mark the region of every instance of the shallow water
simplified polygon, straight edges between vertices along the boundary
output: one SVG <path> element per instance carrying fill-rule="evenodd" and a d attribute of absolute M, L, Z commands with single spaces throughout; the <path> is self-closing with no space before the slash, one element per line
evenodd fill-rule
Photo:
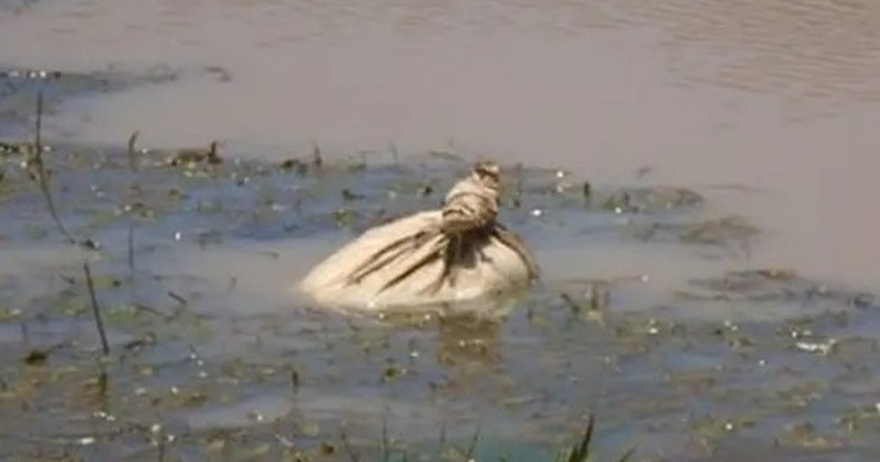
<path fill-rule="evenodd" d="M 377 1 L 367 5 L 282 1 L 258 5 L 243 1 L 145 2 L 129 1 L 30 2 L 0 14 L 0 61 L 13 65 L 90 72 L 111 68 L 144 73 L 163 65 L 181 73 L 174 82 L 141 86 L 130 91 L 73 100 L 49 123 L 55 134 L 77 139 L 117 143 L 137 128 L 151 144 L 186 145 L 217 137 L 253 156 L 277 157 L 317 139 L 331 151 L 385 149 L 392 140 L 403 150 L 446 149 L 450 143 L 468 152 L 492 152 L 507 159 L 567 167 L 602 181 L 629 181 L 639 168 L 653 167 L 645 182 L 693 185 L 739 185 L 763 191 L 761 195 L 729 194 L 724 205 L 757 221 L 771 233 L 752 257 L 765 264 L 793 267 L 823 278 L 837 278 L 873 286 L 880 285 L 871 250 L 880 222 L 869 198 L 877 196 L 875 138 L 880 90 L 879 7 L 868 1 L 675 1 L 653 6 L 638 1 L 528 4 L 509 0 L 446 3 Z"/>
<path fill-rule="evenodd" d="M 874 131 L 880 107 L 880 8 L 866 2 L 713 1 L 544 3 L 539 6 L 514 1 L 349 3 L 208 1 L 193 2 L 77 1 L 0 2 L 0 69 L 60 69 L 63 79 L 38 82 L 48 91 L 45 136 L 54 147 L 49 161 L 62 219 L 76 236 L 98 241 L 101 251 L 82 252 L 61 244 L 38 191 L 21 168 L 22 156 L 0 155 L 0 341 L 3 345 L 0 402 L 4 414 L 21 417 L 0 428 L 0 457 L 18 453 L 154 460 L 161 447 L 171 460 L 272 458 L 328 444 L 346 461 L 339 434 L 343 425 L 358 451 L 374 455 L 384 414 L 392 434 L 415 452 L 436 447 L 441 428 L 462 447 L 481 426 L 480 456 L 548 452 L 574 440 L 589 409 L 599 413 L 599 447 L 611 455 L 638 444 L 638 457 L 656 460 L 868 460 L 876 453 L 877 317 L 874 238 L 880 231 Z M 511 305 L 505 323 L 471 320 L 400 327 L 315 314 L 287 294 L 288 285 L 312 263 L 379 217 L 431 207 L 463 167 L 459 162 L 420 157 L 428 150 L 452 151 L 470 159 L 484 153 L 528 166 L 521 207 L 506 207 L 504 221 L 534 245 L 545 272 L 545 285 Z M 216 168 L 126 167 L 124 140 L 137 128 L 144 147 L 202 146 L 217 138 L 226 161 Z M 0 133 L 16 140 L 32 133 L 34 82 L 6 76 L 0 104 Z M 101 391 L 94 333 L 80 265 L 84 254 L 92 263 L 114 353 L 106 365 L 111 391 Z M 278 160 L 310 156 L 314 139 L 330 162 L 354 154 L 345 169 L 302 175 L 277 169 Z M 704 197 L 700 203 L 654 202 L 643 188 L 658 185 L 689 187 Z M 133 229 L 134 268 L 128 262 L 129 219 L 123 207 L 138 199 L 146 204 Z M 592 311 L 585 296 L 608 286 L 608 305 Z M 53 345 L 47 364 L 23 365 L 22 359 Z M 175 440 L 160 445 L 152 425 L 160 421 Z M 597 192 L 588 205 L 580 193 L 585 178 Z"/>
<path fill-rule="evenodd" d="M 361 457 L 380 458 L 382 451 L 430 457 L 465 446 L 479 430 L 478 458 L 526 460 L 553 455 L 577 436 L 587 411 L 600 414 L 599 447 L 609 454 L 635 444 L 645 460 L 734 460 L 766 453 L 779 460 L 819 460 L 870 453 L 876 416 L 873 395 L 877 372 L 876 301 L 872 294 L 774 269 L 730 270 L 730 257 L 759 231 L 733 219 L 706 226 L 711 201 L 689 190 L 594 186 L 589 200 L 582 195 L 582 178 L 552 170 L 505 168 L 523 181 L 505 193 L 502 219 L 532 243 L 540 260 L 551 263 L 566 241 L 615 249 L 615 271 L 574 274 L 549 265 L 543 284 L 527 294 L 481 310 L 506 313 L 501 317 L 350 319 L 313 309 L 289 296 L 288 287 L 316 259 L 377 219 L 433 206 L 440 196 L 425 189 L 444 190 L 468 167 L 466 161 L 443 156 L 411 154 L 398 163 L 362 164 L 359 155 L 343 164 L 304 165 L 303 171 L 255 161 L 167 165 L 161 152 L 138 153 L 135 172 L 121 148 L 55 145 L 48 158 L 61 219 L 78 239 L 89 239 L 91 250 L 61 244 L 34 184 L 24 177 L 21 153 L 4 156 L 6 198 L 0 229 L 5 238 L 0 259 L 0 340 L 3 344 L 0 403 L 5 415 L 16 415 L 17 426 L 0 428 L 9 455 L 154 458 L 159 454 L 172 460 L 247 460 L 332 452 L 330 460 L 348 460 L 347 445 Z M 651 260 L 637 255 L 656 255 L 658 268 L 666 261 L 703 262 L 702 277 L 653 285 Z M 112 354 L 101 361 L 81 261 L 89 261 Z M 391 436 L 382 450 L 382 420 Z M 745 454 L 737 441 L 753 441 Z"/>

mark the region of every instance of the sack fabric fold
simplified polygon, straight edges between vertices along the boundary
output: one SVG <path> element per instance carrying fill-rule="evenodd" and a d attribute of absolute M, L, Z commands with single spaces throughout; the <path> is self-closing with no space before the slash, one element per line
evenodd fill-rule
<path fill-rule="evenodd" d="M 500 167 L 493 162 L 486 161 L 475 164 L 468 176 L 455 184 L 445 198 L 442 209 L 420 212 L 370 229 L 315 266 L 295 287 L 297 291 L 323 305 L 370 310 L 471 300 L 527 286 L 539 278 L 540 270 L 531 253 L 520 238 L 497 221 L 500 189 Z"/>

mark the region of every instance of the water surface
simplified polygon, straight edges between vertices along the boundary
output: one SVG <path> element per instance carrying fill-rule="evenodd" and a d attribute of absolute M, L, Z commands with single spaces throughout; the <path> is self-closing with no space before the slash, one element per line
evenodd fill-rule
<path fill-rule="evenodd" d="M 79 265 L 82 253 L 63 246 L 16 158 L 4 158 L 0 183 L 0 275 L 2 323 L 4 411 L 20 413 L 34 403 L 53 412 L 26 421 L 32 431 L 80 454 L 155 459 L 156 446 L 143 438 L 158 421 L 179 438 L 174 457 L 248 456 L 285 451 L 278 434 L 316 448 L 323 439 L 338 446 L 340 421 L 348 421 L 350 435 L 371 448 L 379 416 L 390 415 L 393 432 L 412 444 L 431 445 L 444 421 L 461 442 L 483 421 L 487 454 L 518 441 L 530 450 L 559 446 L 579 431 L 585 409 L 599 409 L 605 446 L 614 451 L 637 441 L 640 455 L 668 460 L 863 460 L 876 451 L 876 307 L 870 295 L 880 287 L 875 239 L 879 232 L 876 127 L 880 121 L 880 7 L 872 2 L 803 0 L 522 2 L 512 0 L 347 2 L 207 0 L 194 1 L 76 0 L 61 2 L 0 2 L 0 64 L 5 69 L 51 69 L 86 79 L 50 96 L 45 135 L 57 148 L 59 207 L 70 228 L 105 245 L 95 259 L 100 298 L 110 312 L 113 347 L 135 358 L 107 366 L 118 392 L 100 406 L 94 403 L 95 343 Z M 505 219 L 536 248 L 549 284 L 514 305 L 507 323 L 418 327 L 358 326 L 306 312 L 287 296 L 287 285 L 315 260 L 367 225 L 380 207 L 402 212 L 428 207 L 437 197 L 418 197 L 409 181 L 428 182 L 439 192 L 461 168 L 457 164 L 407 173 L 373 167 L 325 182 L 274 170 L 281 159 L 309 156 L 316 140 L 330 161 L 367 150 L 386 163 L 395 151 L 406 160 L 436 149 L 472 158 L 488 152 L 506 163 L 547 169 L 537 187 L 565 193 L 532 192 L 524 208 L 507 210 Z M 205 178 L 164 167 L 128 174 L 121 146 L 134 129 L 146 147 L 202 146 L 217 138 L 228 163 Z M 699 191 L 705 202 L 639 213 L 619 213 L 580 201 L 581 181 L 589 179 L 601 196 L 646 186 L 673 185 Z M 135 291 L 126 282 L 127 221 L 114 210 L 127 202 L 129 180 L 139 182 L 158 217 L 137 222 Z M 15 89 L 0 104 L 0 133 L 22 136 L 31 133 L 30 90 Z M 558 293 L 587 294 L 594 279 L 610 280 L 611 301 L 604 315 L 581 311 L 561 300 Z M 723 232 L 717 242 L 695 244 L 686 226 L 733 215 L 760 232 Z M 60 338 L 75 344 L 61 347 L 44 370 L 20 364 L 30 350 L 54 345 Z M 36 442 L 5 425 L 0 432 L 15 448 L 34 449 Z M 98 408 L 127 422 L 134 436 L 119 437 Z M 290 400 L 290 370 L 302 372 L 301 399 Z M 346 187 L 371 199 L 347 204 L 339 194 Z M 131 317 L 132 301 L 163 314 Z M 69 423 L 71 434 L 56 435 L 58 420 Z M 340 206 L 357 212 L 338 223 Z M 160 340 L 137 347 L 147 331 Z M 753 272 L 757 268 L 790 268 L 793 272 Z M 163 397 L 158 416 L 148 397 Z M 256 162 L 230 167 L 236 156 Z M 101 445 L 78 444 L 94 434 Z"/>

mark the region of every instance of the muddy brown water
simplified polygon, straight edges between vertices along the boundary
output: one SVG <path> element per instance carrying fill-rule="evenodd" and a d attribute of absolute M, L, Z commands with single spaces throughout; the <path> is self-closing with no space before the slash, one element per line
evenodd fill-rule
<path fill-rule="evenodd" d="M 82 254 L 61 243 L 15 158 L 4 159 L 0 189 L 0 283 L 4 296 L 2 399 L 3 414 L 20 416 L 28 430 L 4 423 L 0 458 L 20 452 L 49 456 L 156 458 L 156 422 L 177 438 L 166 446 L 169 459 L 271 457 L 331 441 L 340 456 L 339 427 L 344 419 L 358 448 L 370 452 L 385 414 L 392 434 L 417 447 L 433 448 L 441 428 L 464 447 L 479 424 L 485 457 L 546 451 L 574 438 L 587 409 L 599 413 L 600 444 L 610 455 L 636 443 L 639 458 L 667 460 L 872 460 L 880 450 L 872 436 L 877 427 L 876 291 L 880 285 L 875 238 L 879 233 L 876 126 L 880 120 L 880 4 L 855 1 L 601 1 L 528 3 L 519 1 L 320 3 L 310 1 L 0 2 L 0 64 L 6 69 L 49 69 L 83 77 L 51 97 L 44 135 L 74 157 L 58 157 L 60 210 L 71 228 L 101 240 L 99 297 L 108 308 L 114 349 L 129 359 L 109 362 L 110 398 L 95 392 L 94 336 L 77 271 Z M 504 161 L 545 169 L 522 210 L 509 210 L 510 224 L 533 242 L 549 284 L 515 303 L 505 324 L 392 329 L 306 314 L 285 293 L 287 286 L 310 264 L 370 221 L 392 186 L 401 191 L 387 207 L 401 213 L 430 205 L 407 180 L 433 181 L 438 190 L 450 179 L 457 164 L 406 173 L 376 168 L 322 182 L 257 172 L 293 155 L 307 157 L 316 140 L 329 160 L 366 150 L 386 162 L 392 146 L 405 159 L 434 149 L 474 157 L 488 152 Z M 137 224 L 137 293 L 126 285 L 126 221 L 111 218 L 129 183 L 121 146 L 135 128 L 147 147 L 180 147 L 221 139 L 221 152 L 247 161 L 206 179 L 148 167 L 133 177 L 144 186 L 159 219 Z M 568 178 L 589 179 L 600 195 L 660 185 L 687 187 L 703 195 L 704 203 L 622 215 L 595 205 L 585 210 Z M 15 138 L 29 132 L 31 88 L 2 93 L 3 133 Z M 557 295 L 593 292 L 592 279 L 612 280 L 605 315 L 570 307 Z M 47 366 L 21 365 L 28 353 L 60 340 L 77 342 L 52 352 Z M 732 216 L 759 230 L 727 225 L 695 237 L 692 224 Z M 132 300 L 181 317 L 170 321 L 125 308 Z M 344 186 L 374 199 L 350 204 L 338 197 Z M 303 375 L 298 399 L 290 396 L 290 371 Z M 359 212 L 350 217 L 334 214 L 340 206 Z M 158 340 L 137 345 L 148 332 Z"/>

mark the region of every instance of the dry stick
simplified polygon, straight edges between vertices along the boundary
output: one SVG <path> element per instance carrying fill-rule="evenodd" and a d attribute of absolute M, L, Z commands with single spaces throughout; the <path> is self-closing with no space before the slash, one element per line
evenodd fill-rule
<path fill-rule="evenodd" d="M 381 446 L 380 450 L 382 455 L 382 462 L 389 462 L 391 454 L 390 451 L 390 443 L 388 435 L 387 420 L 387 415 L 383 416 L 382 425 L 382 431 Z"/>
<path fill-rule="evenodd" d="M 467 460 L 473 460 L 474 458 L 473 456 L 475 452 L 480 436 L 481 428 L 478 426 L 473 437 L 471 442 L 468 448 L 465 456 Z"/>
<path fill-rule="evenodd" d="M 108 381 L 108 375 L 104 366 L 102 362 L 99 360 L 95 361 L 97 365 L 99 370 L 98 379 L 98 394 L 102 401 L 102 409 L 106 411 L 107 403 Z"/>
<path fill-rule="evenodd" d="M 27 324 L 24 319 L 20 319 L 20 331 L 22 336 L 22 340 L 25 345 L 28 346 L 30 345 L 30 340 L 29 329 Z"/>
<path fill-rule="evenodd" d="M 320 147 L 317 141 L 313 141 L 313 163 L 316 169 L 320 169 L 323 164 L 323 159 Z"/>
<path fill-rule="evenodd" d="M 152 435 L 153 441 L 157 449 L 157 462 L 164 462 L 166 457 L 167 449 L 166 444 L 168 441 L 166 430 L 163 421 L 163 417 L 159 407 L 161 400 L 157 398 L 152 400 L 153 411 L 156 419 L 157 424 L 149 427 L 148 430 Z"/>
<path fill-rule="evenodd" d="M 138 169 L 137 163 L 136 148 L 136 142 L 139 135 L 139 131 L 135 131 L 130 135 L 127 146 L 128 161 L 129 167 L 132 172 L 136 172 Z"/>
<path fill-rule="evenodd" d="M 42 156 L 43 149 L 41 136 L 43 105 L 43 93 L 41 88 L 37 96 L 37 105 L 35 143 L 35 149 L 33 161 L 37 168 L 38 182 L 51 216 L 60 232 L 70 244 L 76 244 L 75 240 L 68 232 L 60 219 L 56 209 Z M 109 347 L 94 288 L 94 284 L 88 262 L 84 261 L 83 266 L 89 293 L 98 331 L 102 344 L 102 350 L 105 355 L 109 354 Z"/>
<path fill-rule="evenodd" d="M 299 372 L 295 369 L 291 371 L 290 377 L 291 387 L 293 395 L 295 395 L 298 393 L 300 385 L 300 379 Z"/>
<path fill-rule="evenodd" d="M 85 273 L 87 286 L 92 306 L 96 324 L 99 334 L 102 346 L 102 350 L 105 355 L 109 354 L 109 346 L 100 310 L 95 293 L 93 281 L 88 263 L 84 261 L 83 268 Z"/>
<path fill-rule="evenodd" d="M 393 140 L 390 144 L 390 151 L 395 164 L 399 164 L 400 162 L 400 158 L 398 149 L 396 144 Z"/>
<path fill-rule="evenodd" d="M 69 243 L 75 244 L 75 241 L 66 229 L 60 219 L 52 196 L 42 155 L 43 150 L 41 136 L 43 105 L 43 93 L 41 89 L 37 96 L 37 104 L 35 144 L 35 149 L 33 161 L 37 168 L 38 183 L 45 199 L 51 216 L 59 231 Z"/>
<path fill-rule="evenodd" d="M 127 240 L 127 260 L 129 272 L 129 283 L 131 299 L 135 299 L 135 265 L 134 242 L 134 237 L 135 219 L 133 215 L 134 211 L 133 204 L 129 203 L 129 224 Z M 133 195 L 135 185 L 135 181 L 134 177 L 138 169 L 135 146 L 139 132 L 133 132 L 128 141 L 128 147 L 127 151 L 128 157 L 128 164 L 132 174 L 131 194 Z"/>
<path fill-rule="evenodd" d="M 168 291 L 167 295 L 182 305 L 187 305 L 188 301 L 183 297 L 179 295 L 172 291 Z"/>
<path fill-rule="evenodd" d="M 515 168 L 516 176 L 516 185 L 515 196 L 513 202 L 514 207 L 518 208 L 522 205 L 524 184 L 523 186 L 524 178 L 524 174 L 523 167 L 522 163 L 518 163 Z"/>
<path fill-rule="evenodd" d="M 159 434 L 157 438 L 157 458 L 158 462 L 165 462 L 165 455 L 166 451 L 165 446 L 165 438 L 164 430 L 160 430 Z"/>
<path fill-rule="evenodd" d="M 360 462 L 360 459 L 357 453 L 352 446 L 344 429 L 343 429 L 340 436 L 342 441 L 343 447 L 348 455 L 352 462 Z"/>
<path fill-rule="evenodd" d="M 570 450 L 567 460 L 569 462 L 585 462 L 589 459 L 590 451 L 590 447 L 592 440 L 594 429 L 594 417 L 590 414 L 584 434 L 579 443 L 574 445 Z"/>
<path fill-rule="evenodd" d="M 439 445 L 441 449 L 442 450 L 444 446 L 445 446 L 447 442 L 446 427 L 446 423 L 444 420 L 441 424 L 440 432 L 439 437 Z"/>
<path fill-rule="evenodd" d="M 127 242 L 128 251 L 127 260 L 129 272 L 129 281 L 131 298 L 134 299 L 135 293 L 134 285 L 135 273 L 134 248 L 134 220 L 130 218 L 128 230 Z"/>

